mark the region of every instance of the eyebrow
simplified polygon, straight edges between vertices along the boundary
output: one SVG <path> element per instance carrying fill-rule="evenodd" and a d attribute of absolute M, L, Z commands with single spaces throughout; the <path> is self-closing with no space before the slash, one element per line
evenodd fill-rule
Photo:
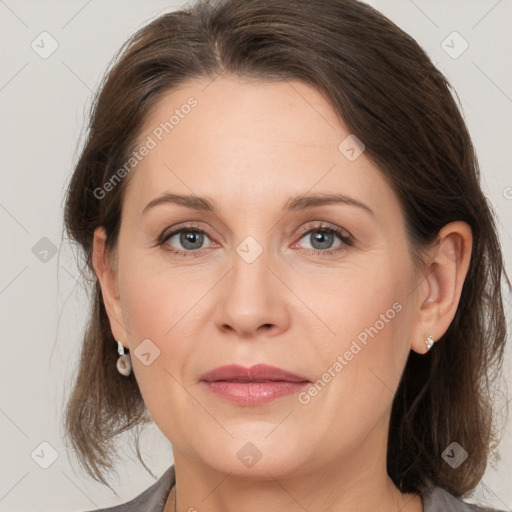
<path fill-rule="evenodd" d="M 298 211 L 320 206 L 332 204 L 343 204 L 358 207 L 375 217 L 374 212 L 365 204 L 351 197 L 340 194 L 314 194 L 310 195 L 303 195 L 291 198 L 285 203 L 284 211 Z M 143 209 L 142 214 L 159 205 L 166 204 L 175 204 L 199 211 L 206 211 L 216 213 L 218 211 L 213 201 L 205 197 L 201 197 L 192 195 L 182 195 L 169 193 L 165 193 L 160 196 L 150 201 Z"/>

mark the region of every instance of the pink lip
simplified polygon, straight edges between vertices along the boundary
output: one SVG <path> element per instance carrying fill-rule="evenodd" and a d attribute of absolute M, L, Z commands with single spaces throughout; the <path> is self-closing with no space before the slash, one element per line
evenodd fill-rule
<path fill-rule="evenodd" d="M 261 405 L 282 397 L 299 391 L 310 382 L 305 378 L 279 368 L 263 364 L 259 364 L 248 368 L 237 365 L 221 366 L 201 376 L 200 380 L 208 390 L 218 396 L 241 405 Z"/>
<path fill-rule="evenodd" d="M 276 367 L 264 364 L 257 364 L 248 368 L 238 365 L 228 365 L 219 367 L 204 374 L 200 378 L 200 380 L 209 382 L 218 381 L 259 382 L 278 381 L 301 382 L 307 381 L 306 378 Z"/>

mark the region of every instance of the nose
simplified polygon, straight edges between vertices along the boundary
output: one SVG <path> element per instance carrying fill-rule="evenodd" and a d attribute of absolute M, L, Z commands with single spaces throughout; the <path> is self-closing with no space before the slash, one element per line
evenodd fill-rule
<path fill-rule="evenodd" d="M 275 269 L 270 268 L 267 252 L 263 251 L 254 261 L 250 262 L 234 252 L 232 269 L 223 280 L 219 303 L 216 310 L 215 321 L 217 326 L 224 334 L 231 333 L 245 338 L 256 337 L 264 333 L 268 336 L 275 336 L 288 329 L 290 323 L 288 301 L 290 292 L 278 275 Z"/>

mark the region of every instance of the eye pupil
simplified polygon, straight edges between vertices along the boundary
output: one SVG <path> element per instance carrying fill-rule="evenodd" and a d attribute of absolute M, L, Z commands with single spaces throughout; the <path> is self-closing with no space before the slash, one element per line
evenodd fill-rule
<path fill-rule="evenodd" d="M 201 247 L 203 242 L 203 234 L 197 231 L 185 231 L 181 233 L 180 242 L 184 248 L 191 249 L 196 249 Z"/>
<path fill-rule="evenodd" d="M 319 242 L 321 247 L 317 247 L 313 244 L 312 244 L 315 249 L 323 249 L 328 248 L 332 245 L 333 239 L 334 234 L 331 232 L 323 230 L 317 230 L 312 233 L 314 242 Z"/>

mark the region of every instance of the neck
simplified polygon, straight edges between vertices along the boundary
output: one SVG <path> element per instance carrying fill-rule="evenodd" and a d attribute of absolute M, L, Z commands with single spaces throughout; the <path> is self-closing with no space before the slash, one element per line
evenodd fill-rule
<path fill-rule="evenodd" d="M 258 476 L 250 479 L 219 471 L 175 451 L 174 460 L 176 472 L 176 485 L 167 502 L 164 512 L 276 512 L 284 510 L 288 512 L 304 512 L 304 510 L 319 510 L 371 512 L 378 510 L 384 512 L 423 512 L 422 498 L 418 495 L 400 493 L 386 473 L 385 454 L 368 453 L 369 458 L 364 458 L 361 449 L 348 456 L 344 455 L 343 459 L 335 458 L 317 468 L 312 463 L 307 469 L 289 473 L 286 477 L 272 478 L 272 469 L 260 471 Z M 175 510 L 174 505 L 175 496 L 177 505 Z"/>

